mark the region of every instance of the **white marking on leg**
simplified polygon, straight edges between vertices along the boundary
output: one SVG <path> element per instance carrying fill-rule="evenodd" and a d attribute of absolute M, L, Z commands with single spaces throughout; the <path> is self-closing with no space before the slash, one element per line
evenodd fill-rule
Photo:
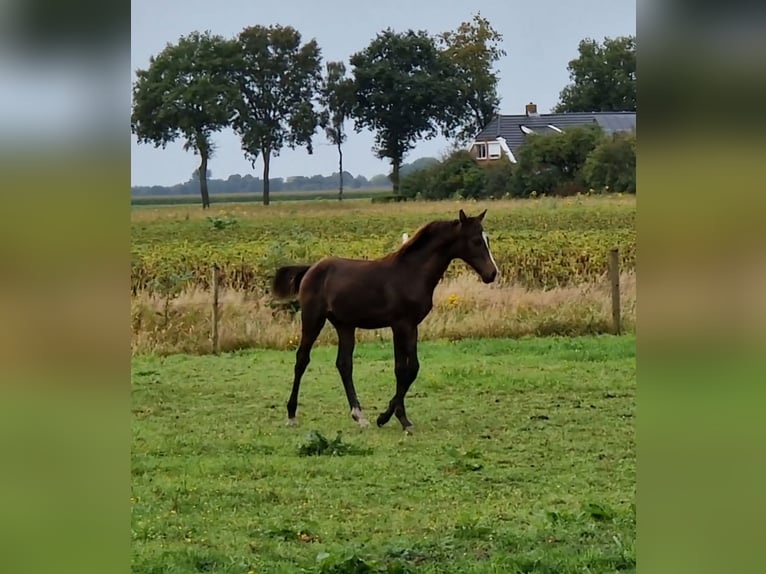
<path fill-rule="evenodd" d="M 499 275 L 499 269 L 496 263 L 492 254 L 489 246 L 488 235 L 484 232 L 482 232 L 482 236 L 489 256 L 495 268 L 498 275 Z"/>
<path fill-rule="evenodd" d="M 287 425 L 288 426 L 297 426 L 297 418 L 293 417 L 294 418 L 288 418 Z"/>
<path fill-rule="evenodd" d="M 364 416 L 360 408 L 352 408 L 351 414 L 352 418 L 358 423 L 360 427 L 365 428 L 369 426 L 369 423 Z"/>
<path fill-rule="evenodd" d="M 402 242 L 403 244 L 407 242 L 409 240 L 409 236 L 406 232 L 402 234 Z"/>

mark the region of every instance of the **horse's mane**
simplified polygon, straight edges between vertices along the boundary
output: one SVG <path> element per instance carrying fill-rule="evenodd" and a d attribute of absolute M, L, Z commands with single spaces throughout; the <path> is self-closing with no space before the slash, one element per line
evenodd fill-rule
<path fill-rule="evenodd" d="M 417 251 L 433 242 L 437 238 L 454 226 L 457 220 L 443 221 L 445 220 L 437 220 L 426 224 L 419 228 L 411 238 L 403 244 L 395 251 L 387 256 L 393 258 L 398 258 Z"/>

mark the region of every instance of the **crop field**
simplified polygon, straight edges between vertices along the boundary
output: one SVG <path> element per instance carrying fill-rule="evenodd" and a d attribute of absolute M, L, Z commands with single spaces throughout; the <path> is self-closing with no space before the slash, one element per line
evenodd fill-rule
<path fill-rule="evenodd" d="M 311 263 L 327 255 L 367 258 L 379 257 L 399 247 L 403 233 L 413 234 L 420 226 L 434 219 L 455 218 L 460 207 L 472 215 L 488 208 L 485 225 L 501 275 L 494 285 L 485 287 L 463 262 L 453 262 L 434 296 L 435 308 L 423 324 L 420 335 L 424 340 L 495 336 L 512 338 L 528 335 L 585 335 L 610 332 L 609 286 L 605 279 L 607 254 L 611 248 L 619 248 L 622 276 L 622 318 L 625 331 L 631 332 L 635 323 L 636 198 L 612 196 L 469 202 L 428 202 L 373 204 L 369 199 L 294 201 L 265 206 L 252 204 L 219 204 L 204 212 L 197 206 L 145 206 L 132 211 L 132 344 L 134 352 L 175 353 L 210 353 L 212 265 L 220 268 L 221 303 L 220 349 L 259 348 L 294 349 L 300 328 L 295 308 L 276 305 L 269 295 L 269 282 L 275 270 L 284 263 Z M 359 342 L 388 339 L 385 331 L 359 332 Z M 316 344 L 333 344 L 335 331 L 327 327 Z"/>
<path fill-rule="evenodd" d="M 408 413 L 415 425 L 414 435 L 405 435 L 394 419 L 386 427 L 361 429 L 352 421 L 334 363 L 335 349 L 316 348 L 299 396 L 298 427 L 285 427 L 285 407 L 293 365 L 293 352 L 257 349 L 212 356 L 134 356 L 132 363 L 132 548 L 134 573 L 390 573 L 605 574 L 635 572 L 635 336 L 606 336 L 424 341 L 420 346 L 421 371 L 407 398 Z M 368 415 L 375 416 L 394 392 L 391 344 L 373 342 L 356 346 L 354 372 L 360 399 Z"/>
<path fill-rule="evenodd" d="M 456 218 L 458 209 L 463 207 L 470 213 L 489 208 L 485 227 L 491 238 L 493 253 L 504 278 L 527 287 L 553 287 L 593 280 L 604 274 L 607 252 L 614 247 L 620 248 L 623 269 L 635 268 L 635 198 L 605 198 L 576 200 L 504 201 L 475 203 L 403 204 L 374 205 L 358 201 L 302 203 L 293 205 L 219 207 L 202 216 L 199 208 L 161 208 L 134 211 L 132 230 L 132 289 L 136 292 L 142 290 L 160 290 L 174 284 L 207 288 L 213 263 L 221 266 L 223 287 L 248 290 L 264 290 L 276 266 L 288 262 L 312 262 L 326 255 L 367 258 L 379 257 L 398 247 L 403 233 L 413 234 L 420 226 L 435 218 Z M 454 264 L 448 271 L 452 275 L 465 270 L 465 266 Z"/>

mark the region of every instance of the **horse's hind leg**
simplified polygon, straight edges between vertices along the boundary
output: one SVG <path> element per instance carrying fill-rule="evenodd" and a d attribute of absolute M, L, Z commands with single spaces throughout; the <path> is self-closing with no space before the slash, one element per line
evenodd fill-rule
<path fill-rule="evenodd" d="M 347 396 L 352 418 L 363 428 L 368 427 L 369 423 L 364 416 L 355 389 L 353 381 L 353 353 L 355 345 L 355 328 L 345 326 L 335 325 L 338 335 L 338 350 L 336 364 L 339 373 Z"/>
<path fill-rule="evenodd" d="M 288 425 L 292 426 L 297 424 L 296 415 L 300 385 L 302 377 L 310 361 L 310 355 L 312 347 L 319 335 L 326 321 L 326 317 L 323 311 L 316 305 L 309 303 L 301 307 L 301 318 L 302 330 L 301 339 L 296 354 L 292 391 L 287 404 L 288 418 Z"/>

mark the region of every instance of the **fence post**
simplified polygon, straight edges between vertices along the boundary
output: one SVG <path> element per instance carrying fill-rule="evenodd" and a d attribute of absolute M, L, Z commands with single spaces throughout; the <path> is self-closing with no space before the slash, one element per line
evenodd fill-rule
<path fill-rule="evenodd" d="M 219 354 L 219 319 L 220 315 L 219 302 L 219 276 L 218 267 L 215 263 L 212 268 L 212 278 L 211 283 L 213 296 L 212 317 L 212 345 L 214 354 Z"/>
<path fill-rule="evenodd" d="M 621 335 L 621 320 L 620 297 L 620 281 L 619 258 L 619 252 L 617 248 L 610 249 L 608 261 L 608 272 L 611 289 L 612 315 L 613 330 L 616 335 Z"/>

